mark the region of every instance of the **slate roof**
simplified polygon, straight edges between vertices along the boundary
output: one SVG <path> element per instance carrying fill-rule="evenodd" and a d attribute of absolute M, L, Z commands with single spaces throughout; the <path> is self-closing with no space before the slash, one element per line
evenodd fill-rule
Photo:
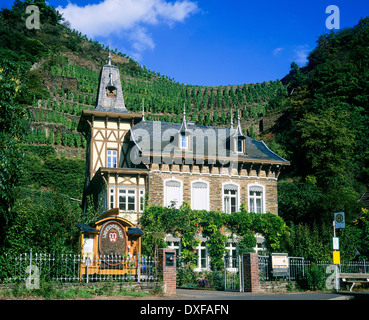
<path fill-rule="evenodd" d="M 132 113 L 126 109 L 118 108 L 105 107 L 97 105 L 94 109 L 96 111 L 108 112 L 121 113 Z"/>
<path fill-rule="evenodd" d="M 184 123 L 155 122 L 153 121 L 141 121 L 134 126 L 131 130 L 131 139 L 140 149 L 144 153 L 150 153 L 154 152 L 154 139 L 159 139 L 162 141 L 155 141 L 156 145 L 160 145 L 162 154 L 165 154 L 164 148 L 170 143 L 169 137 L 174 135 L 179 132 L 183 124 Z M 289 161 L 281 157 L 269 149 L 263 141 L 258 141 L 242 134 L 242 138 L 246 140 L 246 154 L 237 154 L 238 159 L 247 162 L 253 162 L 252 159 L 256 162 L 268 162 L 289 165 Z M 235 129 L 211 126 L 196 125 L 190 122 L 187 122 L 187 128 L 192 134 L 196 132 L 200 133 L 201 131 L 208 134 L 215 142 L 215 146 L 220 146 L 224 148 L 222 151 L 224 156 L 226 156 L 224 153 L 226 149 L 228 139 L 233 136 L 239 134 L 239 128 Z M 216 148 L 212 148 L 209 151 L 208 138 L 204 139 L 204 147 L 201 153 L 197 153 L 196 144 L 197 139 L 193 139 L 192 150 L 193 148 L 194 153 L 212 156 L 217 156 L 216 152 Z M 145 130 L 150 137 L 143 135 L 141 130 Z M 173 148 L 179 151 L 180 149 L 176 147 Z"/>

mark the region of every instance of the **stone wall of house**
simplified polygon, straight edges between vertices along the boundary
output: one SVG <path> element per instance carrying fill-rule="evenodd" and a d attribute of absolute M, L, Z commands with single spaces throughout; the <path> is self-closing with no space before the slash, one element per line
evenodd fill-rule
<path fill-rule="evenodd" d="M 240 206 L 244 203 L 248 206 L 248 185 L 253 184 L 258 184 L 264 187 L 265 195 L 265 211 L 278 215 L 277 180 L 274 174 L 267 177 L 267 172 L 260 172 L 259 177 L 255 176 L 236 175 L 236 174 L 229 175 L 216 173 L 215 174 L 205 173 L 201 173 L 196 170 L 192 170 L 192 174 L 188 171 L 179 172 L 174 170 L 170 172 L 165 170 L 164 164 L 160 171 L 154 164 L 152 170 L 149 174 L 148 184 L 149 196 L 149 204 L 152 206 L 164 206 L 164 180 L 173 178 L 181 180 L 183 184 L 183 200 L 191 205 L 191 182 L 201 180 L 209 183 L 210 210 L 217 211 L 222 211 L 222 184 L 231 182 L 240 185 Z"/>

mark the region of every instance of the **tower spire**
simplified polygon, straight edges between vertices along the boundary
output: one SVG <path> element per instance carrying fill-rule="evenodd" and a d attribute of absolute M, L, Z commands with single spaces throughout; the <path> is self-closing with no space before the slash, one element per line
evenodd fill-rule
<path fill-rule="evenodd" d="M 111 61 L 112 59 L 110 51 L 110 48 L 109 50 L 108 61 L 108 65 L 111 65 Z"/>
<path fill-rule="evenodd" d="M 185 104 L 184 102 L 183 114 L 183 118 L 181 127 L 179 131 L 180 132 L 188 132 L 186 117 Z"/>
<path fill-rule="evenodd" d="M 145 121 L 144 104 L 144 97 L 142 100 L 142 121 Z"/>

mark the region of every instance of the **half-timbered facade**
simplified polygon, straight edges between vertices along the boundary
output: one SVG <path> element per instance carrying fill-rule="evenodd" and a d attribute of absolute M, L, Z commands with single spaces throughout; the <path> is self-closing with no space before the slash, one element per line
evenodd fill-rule
<path fill-rule="evenodd" d="M 91 196 L 101 213 L 118 208 L 120 217 L 136 226 L 143 211 L 146 195 L 150 205 L 167 206 L 179 208 L 183 202 L 189 203 L 193 209 L 221 211 L 228 213 L 239 211 L 241 204 L 246 204 L 249 211 L 278 213 L 277 190 L 277 181 L 281 168 L 290 163 L 269 149 L 263 141 L 258 141 L 243 134 L 239 117 L 236 127 L 225 128 L 208 126 L 199 126 L 186 120 L 184 111 L 182 123 L 173 123 L 150 121 L 145 120 L 144 115 L 129 112 L 125 106 L 118 68 L 112 65 L 109 57 L 109 63 L 102 68 L 100 77 L 97 100 L 95 110 L 83 110 L 78 128 L 87 138 L 86 179 L 83 204 L 86 204 L 86 197 Z"/>

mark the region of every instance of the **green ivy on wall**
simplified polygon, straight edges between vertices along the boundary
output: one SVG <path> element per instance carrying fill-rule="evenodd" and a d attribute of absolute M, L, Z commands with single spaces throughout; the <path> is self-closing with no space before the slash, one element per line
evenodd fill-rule
<path fill-rule="evenodd" d="M 180 209 L 174 209 L 154 206 L 147 208 L 141 217 L 140 222 L 142 228 L 145 234 L 143 238 L 142 248 L 145 254 L 155 255 L 159 247 L 166 247 L 165 238 L 166 233 L 181 237 L 181 243 L 182 247 L 181 254 L 185 264 L 189 267 L 194 266 L 197 256 L 194 249 L 198 244 L 200 240 L 195 238 L 195 235 L 202 233 L 210 238 L 206 244 L 209 252 L 212 270 L 217 270 L 223 267 L 223 257 L 226 251 L 227 235 L 238 235 L 241 239 L 239 243 L 240 251 L 249 253 L 256 244 L 254 233 L 262 234 L 266 240 L 267 249 L 270 251 L 277 251 L 280 247 L 283 237 L 289 235 L 289 229 L 282 218 L 276 215 L 269 213 L 248 213 L 243 205 L 241 211 L 229 214 L 213 211 L 204 211 L 192 210 L 188 204 L 184 203 Z"/>

